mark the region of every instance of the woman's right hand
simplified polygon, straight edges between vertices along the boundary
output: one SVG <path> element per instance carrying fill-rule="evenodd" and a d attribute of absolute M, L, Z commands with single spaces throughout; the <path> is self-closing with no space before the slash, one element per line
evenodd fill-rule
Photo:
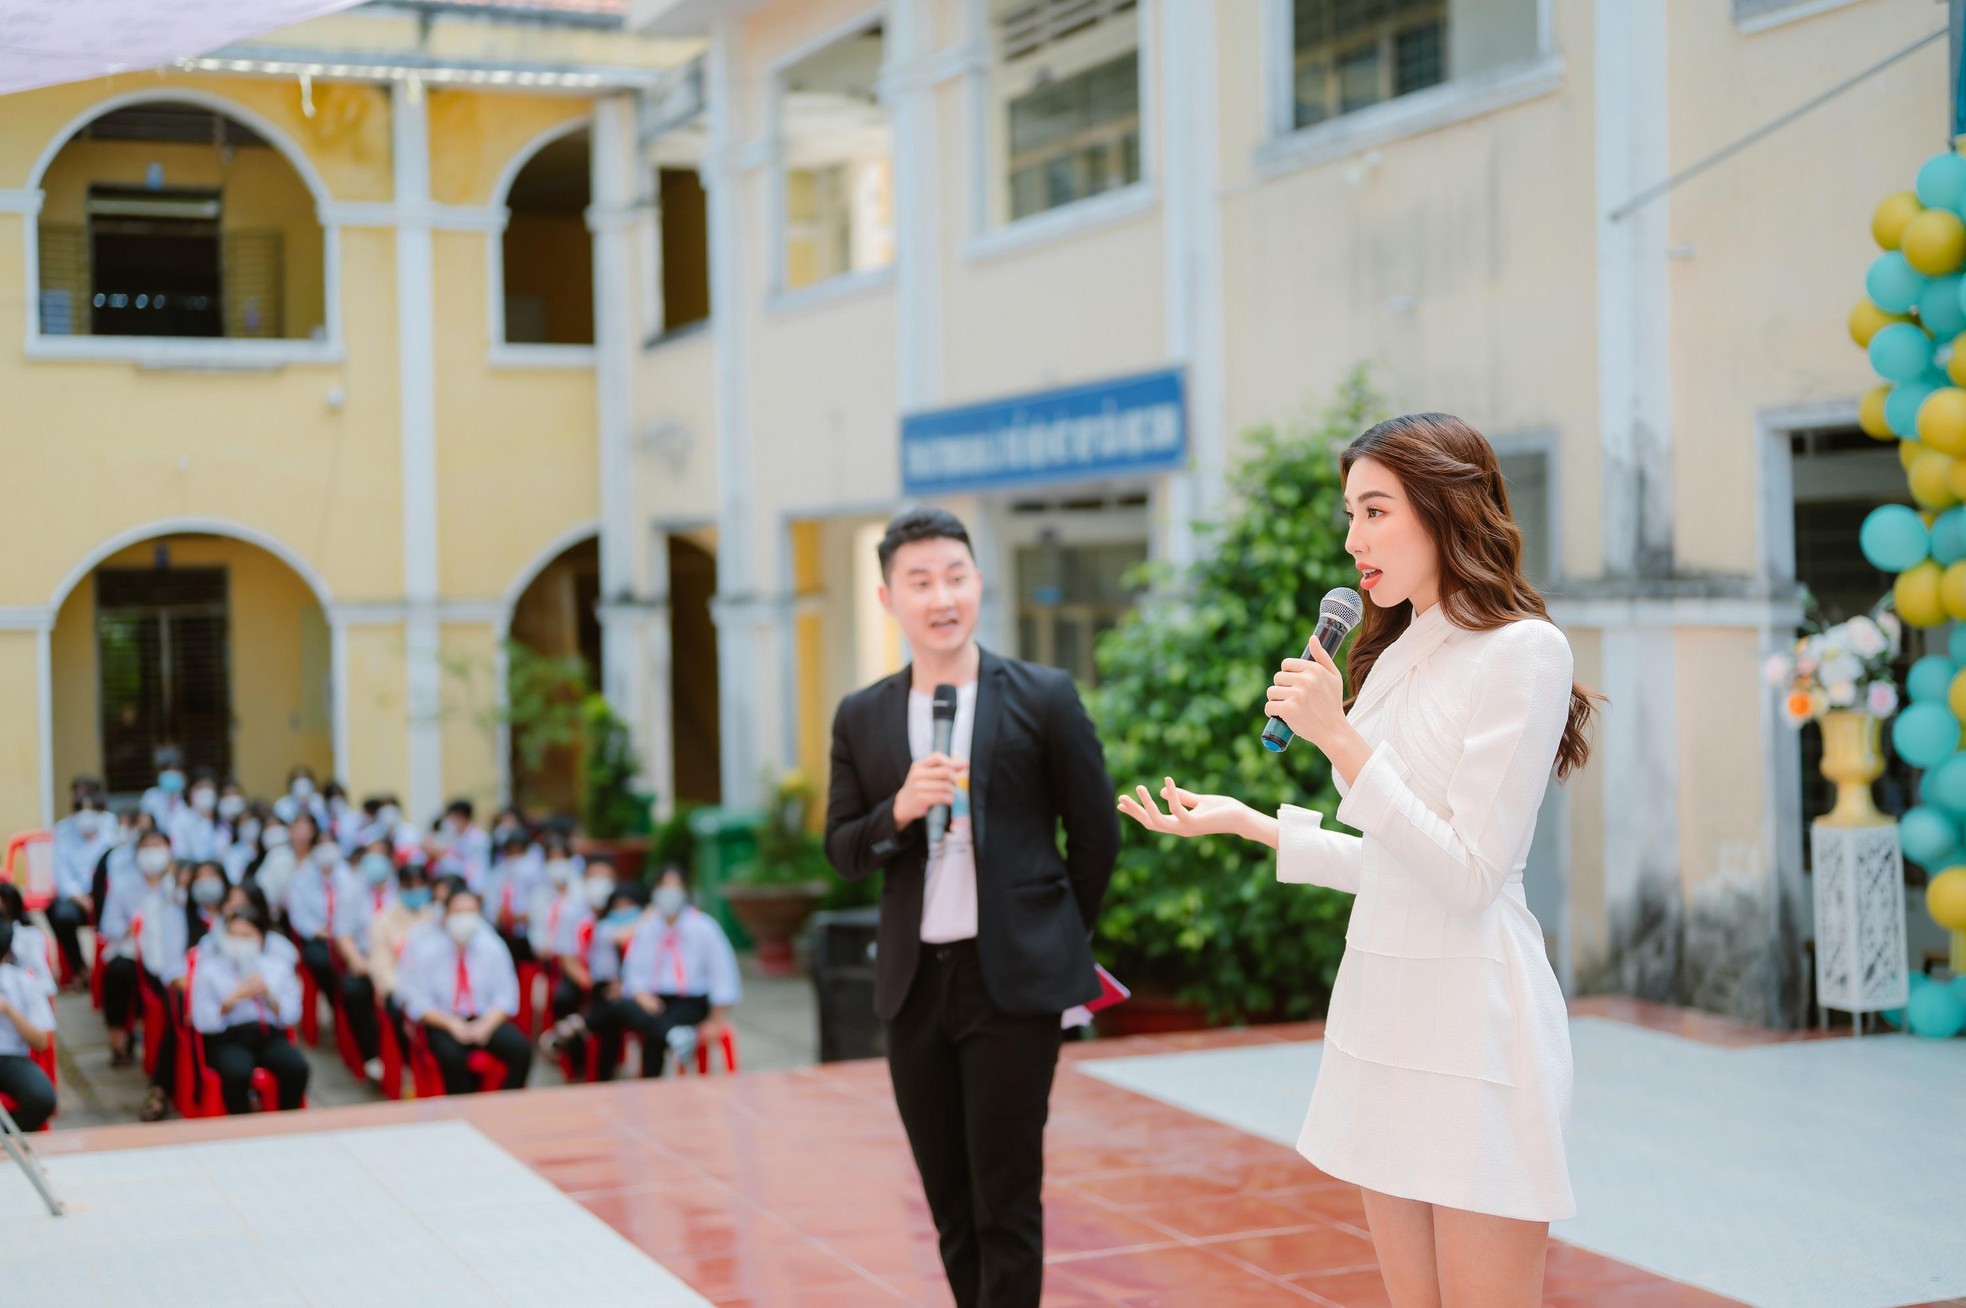
<path fill-rule="evenodd" d="M 1119 810 L 1150 830 L 1187 837 L 1215 834 L 1228 834 L 1257 838 L 1252 833 L 1257 814 L 1240 801 L 1228 796 L 1194 793 L 1179 788 L 1172 777 L 1166 777 L 1159 793 L 1168 806 L 1164 813 L 1144 786 L 1137 786 L 1134 795 L 1121 794 L 1118 801 Z"/>

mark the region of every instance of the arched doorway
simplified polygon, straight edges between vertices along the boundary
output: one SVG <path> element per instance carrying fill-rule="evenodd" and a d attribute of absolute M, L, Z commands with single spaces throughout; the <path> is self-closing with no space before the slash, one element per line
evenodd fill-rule
<path fill-rule="evenodd" d="M 711 605 L 717 589 L 716 555 L 697 540 L 679 534 L 668 537 L 672 674 L 671 678 L 674 785 L 678 802 L 721 804 L 721 739 L 717 632 Z"/>
<path fill-rule="evenodd" d="M 500 200 L 510 212 L 501 240 L 502 332 L 502 344 L 591 346 L 595 343 L 591 236 L 586 225 L 586 211 L 591 201 L 589 132 L 582 126 L 548 141 L 526 158 Z"/>
<path fill-rule="evenodd" d="M 79 774 L 103 776 L 114 795 L 133 795 L 155 782 L 160 751 L 173 747 L 185 766 L 237 777 L 252 795 L 277 795 L 291 766 L 305 762 L 322 778 L 334 773 L 333 644 L 319 583 L 269 549 L 240 537 L 201 531 L 165 531 L 130 542 L 114 542 L 60 598 L 51 640 L 53 759 L 58 782 Z"/>
<path fill-rule="evenodd" d="M 546 713 L 602 685 L 602 638 L 597 609 L 600 589 L 599 538 L 590 536 L 565 548 L 535 574 L 513 604 L 507 636 L 512 647 L 507 654 L 507 701 L 515 715 Z M 513 721 L 508 746 L 512 801 L 528 811 L 578 813 L 582 760 L 576 743 L 556 744 L 542 750 L 529 745 L 527 721 Z"/>
<path fill-rule="evenodd" d="M 207 99 L 168 96 L 113 104 L 69 136 L 37 177 L 44 197 L 37 223 L 38 327 L 42 336 L 130 336 L 194 338 L 323 339 L 328 333 L 324 235 L 317 213 L 319 197 L 280 144 Z"/>

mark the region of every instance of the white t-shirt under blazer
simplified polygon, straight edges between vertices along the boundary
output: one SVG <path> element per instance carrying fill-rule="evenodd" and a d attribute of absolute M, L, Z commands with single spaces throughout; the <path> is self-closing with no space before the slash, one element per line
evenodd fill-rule
<path fill-rule="evenodd" d="M 1321 1064 L 1298 1152 L 1333 1176 L 1383 1193 L 1465 1210 L 1535 1221 L 1558 1221 L 1576 1214 L 1565 1154 L 1573 1074 L 1565 1004 L 1521 883 L 1536 820 L 1567 719 L 1574 664 L 1566 638 L 1549 621 L 1524 620 L 1479 633 L 1454 627 L 1436 603 L 1381 653 L 1347 717 L 1374 749 L 1335 814 L 1363 837 L 1321 829 L 1321 814 L 1289 805 L 1281 811 L 1278 878 L 1355 893 L 1345 952 L 1334 984 Z"/>

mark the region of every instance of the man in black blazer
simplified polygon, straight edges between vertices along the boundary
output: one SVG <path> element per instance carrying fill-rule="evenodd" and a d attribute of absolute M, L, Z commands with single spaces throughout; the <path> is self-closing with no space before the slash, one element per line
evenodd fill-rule
<path fill-rule="evenodd" d="M 983 651 L 972 638 L 982 587 L 965 528 L 952 514 L 918 508 L 895 517 L 879 547 L 883 604 L 896 616 L 916 661 L 909 667 L 844 699 L 834 721 L 826 837 L 828 860 L 848 880 L 882 872 L 875 1006 L 886 1025 L 891 1080 L 939 1236 L 941 1255 L 958 1308 L 1036 1308 L 1041 1293 L 1043 1136 L 1064 1011 L 1099 995 L 1089 939 L 1119 848 L 1119 829 L 1100 743 L 1068 673 Z M 947 756 L 930 747 L 930 696 L 943 683 L 960 691 L 953 744 Z M 930 851 L 926 815 L 937 805 L 952 806 L 947 835 Z"/>

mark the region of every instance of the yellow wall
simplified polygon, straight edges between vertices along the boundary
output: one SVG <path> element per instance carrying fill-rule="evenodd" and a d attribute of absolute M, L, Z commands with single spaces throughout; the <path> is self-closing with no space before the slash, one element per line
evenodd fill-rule
<path fill-rule="evenodd" d="M 220 536 L 174 536 L 159 538 L 168 545 L 173 567 L 222 567 L 227 571 L 228 651 L 232 687 L 233 771 L 251 795 L 278 795 L 293 765 L 306 762 L 322 778 L 333 774 L 329 634 L 319 603 L 304 581 L 277 558 L 249 544 Z M 60 609 L 53 635 L 55 774 L 58 792 L 78 772 L 101 776 L 102 760 L 93 577 L 78 585 Z M 152 565 L 154 540 L 114 554 L 99 567 L 146 568 Z"/>
<path fill-rule="evenodd" d="M 492 628 L 486 624 L 444 624 L 439 634 L 444 668 L 442 749 L 445 799 L 469 798 L 483 811 L 494 807 L 499 799 L 499 767 L 497 755 L 497 690 L 493 677 L 495 648 Z"/>
<path fill-rule="evenodd" d="M 406 799 L 408 790 L 408 743 L 406 653 L 403 629 L 394 623 L 350 626 L 346 640 L 350 735 L 348 760 L 337 765 L 357 797 L 389 790 Z M 407 814 L 413 821 L 427 821 L 431 814 Z"/>
<path fill-rule="evenodd" d="M 442 141 L 442 148 L 431 151 L 431 194 L 438 203 L 461 205 L 504 204 L 505 196 L 493 194 L 498 178 L 526 145 L 553 129 L 586 122 L 592 115 L 592 102 L 576 97 L 546 97 L 432 89 L 428 94 L 428 114 L 433 141 Z"/>
<path fill-rule="evenodd" d="M 716 515 L 717 440 L 714 368 L 715 336 L 708 327 L 639 352 L 633 374 L 637 432 L 661 431 L 669 452 L 637 447 L 633 456 L 639 521 L 713 521 Z M 666 586 L 666 579 L 651 579 L 659 586 Z"/>
<path fill-rule="evenodd" d="M 315 199 L 288 159 L 270 147 L 232 147 L 229 163 L 216 146 L 167 143 L 73 140 L 51 163 L 41 183 L 44 194 L 41 224 L 79 226 L 85 224 L 87 192 L 92 185 L 142 186 L 150 163 L 162 164 L 165 188 L 218 188 L 222 190 L 221 224 L 224 232 L 276 230 L 281 236 L 283 269 L 283 336 L 305 340 L 315 328 L 325 329 L 323 239 Z"/>
<path fill-rule="evenodd" d="M 1721 850 L 1730 845 L 1762 846 L 1765 815 L 1774 798 L 1764 793 L 1764 739 L 1761 719 L 1768 702 L 1758 681 L 1760 668 L 1759 633 L 1751 629 L 1683 628 L 1675 635 L 1675 680 L 1679 699 L 1676 730 L 1680 751 L 1678 806 L 1681 881 L 1686 890 L 1721 869 Z"/>
<path fill-rule="evenodd" d="M 34 689 L 37 684 L 37 633 L 30 631 L 0 630 L 0 683 L 14 709 L 0 716 L 0 835 L 40 826 L 40 755 L 37 714 L 23 709 L 34 704 Z"/>

